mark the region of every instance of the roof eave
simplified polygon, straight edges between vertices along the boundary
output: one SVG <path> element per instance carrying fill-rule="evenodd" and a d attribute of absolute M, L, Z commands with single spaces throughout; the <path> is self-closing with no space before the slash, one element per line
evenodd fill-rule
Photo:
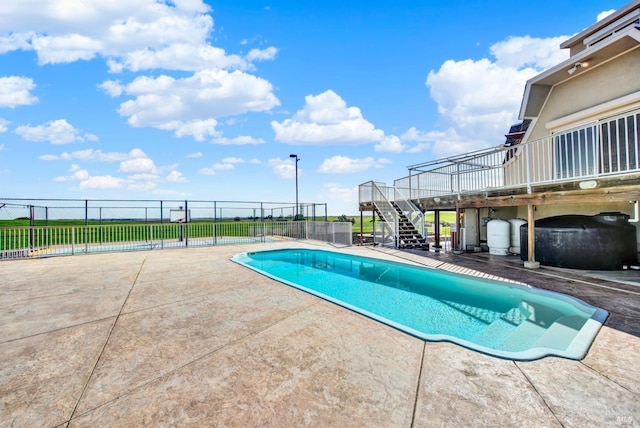
<path fill-rule="evenodd" d="M 560 46 L 562 48 L 569 48 L 581 42 L 586 38 L 595 33 L 601 29 L 614 22 L 631 11 L 639 7 L 640 7 L 640 0 L 634 0 L 613 13 L 590 26 L 563 42 Z"/>
<path fill-rule="evenodd" d="M 537 117 L 548 94 L 553 86 L 586 72 L 596 66 L 608 61 L 613 57 L 640 45 L 640 28 L 631 27 L 618 33 L 605 41 L 592 46 L 582 51 L 559 64 L 526 81 L 525 89 L 519 114 L 521 120 Z M 567 71 L 575 65 L 587 61 L 591 64 L 587 69 L 580 69 L 570 75 Z"/>

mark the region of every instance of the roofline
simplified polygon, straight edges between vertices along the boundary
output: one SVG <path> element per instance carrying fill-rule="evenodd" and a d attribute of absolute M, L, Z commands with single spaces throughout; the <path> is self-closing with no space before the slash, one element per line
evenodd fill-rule
<path fill-rule="evenodd" d="M 560 44 L 561 49 L 568 48 L 579 43 L 579 42 L 600 30 L 602 28 L 610 24 L 634 9 L 640 7 L 640 0 L 635 0 L 622 7 L 612 14 L 588 27 Z"/>
<path fill-rule="evenodd" d="M 590 47 L 570 57 L 564 61 L 554 66 L 531 78 L 526 82 L 523 97 L 521 102 L 520 111 L 518 116 L 520 120 L 530 119 L 538 115 L 527 115 L 526 110 L 532 95 L 532 90 L 534 86 L 538 89 L 536 94 L 546 93 L 545 97 L 554 85 L 575 76 L 565 74 L 568 68 L 573 65 L 585 61 L 593 62 L 590 60 L 600 50 L 608 47 L 624 38 L 628 37 L 636 41 L 636 45 L 633 49 L 640 45 L 640 28 L 634 27 L 629 28 L 619 32 L 605 41 Z M 553 76 L 557 76 L 557 82 L 545 85 L 538 84 L 545 79 Z M 589 66 L 589 69 L 597 65 L 597 64 Z M 606 58 L 604 62 L 609 61 Z M 640 4 L 640 0 L 636 1 Z"/>

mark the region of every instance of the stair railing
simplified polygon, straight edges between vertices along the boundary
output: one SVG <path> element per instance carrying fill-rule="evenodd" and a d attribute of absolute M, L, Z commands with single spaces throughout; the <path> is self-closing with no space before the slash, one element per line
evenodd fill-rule
<path fill-rule="evenodd" d="M 399 215 L 389 199 L 389 188 L 385 186 L 380 186 L 378 183 L 371 181 L 371 200 L 378 212 L 381 218 L 386 224 L 385 236 L 387 232 L 393 236 L 394 248 L 397 244 L 399 227 Z M 383 245 L 388 242 L 385 238 L 382 242 L 377 242 Z M 377 235 L 374 232 L 374 243 Z"/>
<path fill-rule="evenodd" d="M 410 199 L 406 198 L 400 190 L 394 186 L 393 189 L 394 194 L 393 201 L 413 225 L 416 230 L 426 239 L 426 228 L 427 228 L 424 214 Z"/>

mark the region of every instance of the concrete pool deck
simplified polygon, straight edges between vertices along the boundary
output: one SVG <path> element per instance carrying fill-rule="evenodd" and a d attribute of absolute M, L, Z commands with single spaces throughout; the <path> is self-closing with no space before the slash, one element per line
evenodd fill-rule
<path fill-rule="evenodd" d="M 298 246 L 325 247 L 316 243 L 293 242 L 85 255 L 0 262 L 0 426 L 291 426 L 640 426 L 640 287 L 565 275 L 553 270 L 530 271 L 479 258 L 376 250 L 360 246 L 341 250 L 357 254 L 406 259 L 456 270 L 473 269 L 552 289 L 566 287 L 565 292 L 610 311 L 610 317 L 582 362 L 553 357 L 527 362 L 517 362 L 490 357 L 446 342 L 427 342 L 270 279 L 228 260 L 234 254 L 245 251 Z"/>

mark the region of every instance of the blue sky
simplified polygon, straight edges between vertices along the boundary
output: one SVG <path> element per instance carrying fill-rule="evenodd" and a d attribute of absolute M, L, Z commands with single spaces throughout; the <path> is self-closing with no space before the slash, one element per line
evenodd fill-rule
<path fill-rule="evenodd" d="M 596 21 L 599 15 L 627 4 L 618 0 L 462 1 L 374 1 L 122 0 L 1 0 L 0 5 L 0 198 L 157 199 L 295 201 L 295 169 L 290 154 L 299 155 L 299 201 L 327 203 L 329 214 L 357 214 L 357 184 L 372 180 L 390 183 L 408 173 L 405 166 L 502 143 L 510 124 L 515 124 L 526 80 L 569 56 L 558 44 Z"/>

